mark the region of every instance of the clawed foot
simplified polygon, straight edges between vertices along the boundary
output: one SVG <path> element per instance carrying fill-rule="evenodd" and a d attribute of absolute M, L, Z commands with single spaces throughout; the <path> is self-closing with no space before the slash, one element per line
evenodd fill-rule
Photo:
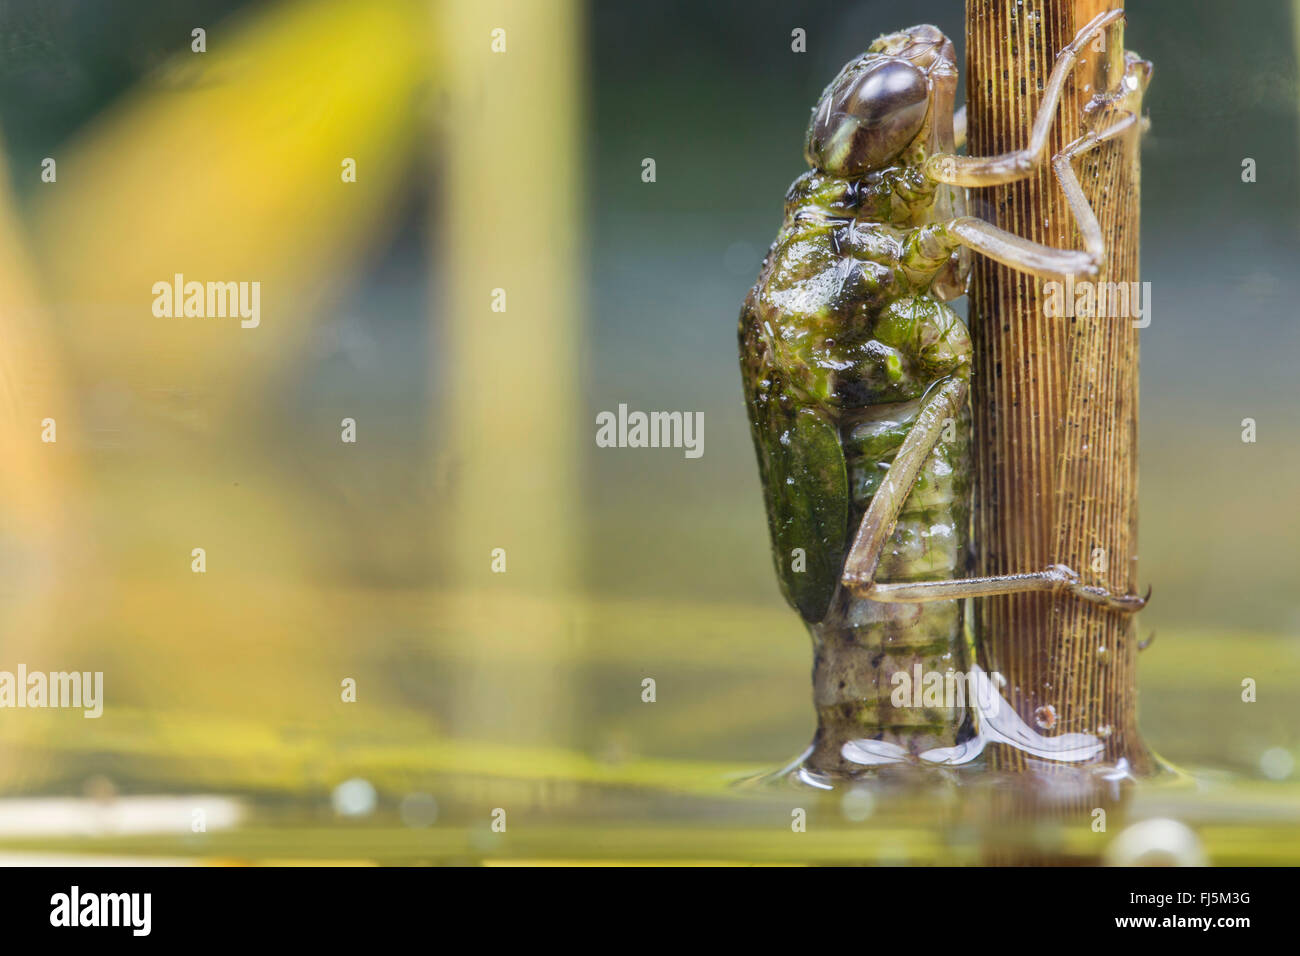
<path fill-rule="evenodd" d="M 1102 587 L 1082 584 L 1078 574 L 1066 565 L 1051 565 L 1046 572 L 1057 583 L 1060 591 L 1070 593 L 1090 602 L 1124 613 L 1137 613 L 1147 604 L 1152 592 L 1150 586 L 1144 596 L 1133 594 L 1117 596 Z"/>

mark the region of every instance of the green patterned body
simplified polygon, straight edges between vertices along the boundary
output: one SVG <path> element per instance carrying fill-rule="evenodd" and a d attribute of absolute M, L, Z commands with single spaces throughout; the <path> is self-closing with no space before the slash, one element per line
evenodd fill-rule
<path fill-rule="evenodd" d="M 809 625 L 815 649 L 814 692 L 820 725 L 809 764 L 818 770 L 851 771 L 839 752 L 845 741 L 867 738 L 896 744 L 915 754 L 958 742 L 966 712 L 961 708 L 894 706 L 895 673 L 969 671 L 961 602 L 883 603 L 852 597 L 838 583 L 857 526 L 931 389 L 969 373 L 970 341 L 963 322 L 937 295 L 941 287 L 951 288 L 959 263 L 932 220 L 933 185 L 920 175 L 921 146 L 915 145 L 888 166 L 855 178 L 839 178 L 814 169 L 797 179 L 787 195 L 784 224 L 742 309 L 739 328 L 742 375 L 767 508 L 774 559 L 783 594 Z M 908 498 L 876 573 L 881 583 L 963 577 L 967 566 L 971 472 L 967 413 L 964 408 L 931 453 Z"/>

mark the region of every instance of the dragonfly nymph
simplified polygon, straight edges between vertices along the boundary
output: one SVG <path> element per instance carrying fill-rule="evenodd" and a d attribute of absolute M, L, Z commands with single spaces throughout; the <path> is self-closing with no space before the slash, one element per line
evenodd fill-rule
<path fill-rule="evenodd" d="M 1144 599 L 1084 585 L 1074 570 L 1058 565 L 1000 577 L 968 578 L 971 461 L 967 396 L 972 369 L 968 329 L 946 302 L 965 293 L 970 251 L 1046 281 L 1095 278 L 1105 258 L 1101 229 L 1071 167 L 1072 159 L 1132 127 L 1139 117 L 1117 110 L 1051 159 L 1083 240 L 1083 250 L 1053 248 L 1029 241 L 965 213 L 965 188 L 1002 184 L 1026 177 L 1047 161 L 1047 143 L 1066 79 L 1088 44 L 1123 16 L 1114 10 L 1091 21 L 1057 57 L 1025 149 L 990 157 L 957 156 L 953 109 L 957 76 L 952 43 L 932 25 L 883 36 L 841 70 L 814 108 L 804 151 L 810 168 L 787 191 L 784 223 L 740 312 L 739 335 L 745 394 L 764 492 L 775 562 L 783 594 L 810 628 L 815 650 L 814 695 L 820 726 L 804 765 L 824 773 L 854 773 L 866 765 L 894 762 L 960 763 L 979 752 L 969 742 L 1000 730 L 979 725 L 979 712 L 963 706 L 899 707 L 890 700 L 900 675 L 973 671 L 963 613 L 964 599 L 1023 591 L 1066 591 L 1125 613 L 1137 611 Z M 1079 760 L 1081 734 L 1040 739 L 1049 756 Z M 1129 54 L 1124 83 L 1145 86 L 1150 66 Z M 1002 724 L 1001 737 L 1023 735 L 1020 727 Z"/>

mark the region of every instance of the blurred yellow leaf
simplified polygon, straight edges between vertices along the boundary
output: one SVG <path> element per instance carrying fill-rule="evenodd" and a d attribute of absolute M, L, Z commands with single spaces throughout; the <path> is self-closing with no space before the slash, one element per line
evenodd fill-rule
<path fill-rule="evenodd" d="M 38 255 L 67 345 L 83 375 L 141 390 L 212 387 L 217 401 L 237 398 L 240 388 L 228 378 L 246 376 L 282 355 L 339 274 L 348 274 L 392 216 L 403 172 L 412 162 L 422 116 L 419 100 L 429 76 L 430 19 L 424 6 L 406 1 L 296 0 L 210 30 L 204 55 L 180 48 L 172 84 L 147 84 L 103 115 L 58 161 L 59 183 L 41 192 L 34 223 Z M 154 317 L 152 286 L 179 273 L 197 282 L 261 282 L 260 327 L 241 329 L 238 318 Z M 356 160 L 357 182 L 343 181 L 345 159 Z"/>

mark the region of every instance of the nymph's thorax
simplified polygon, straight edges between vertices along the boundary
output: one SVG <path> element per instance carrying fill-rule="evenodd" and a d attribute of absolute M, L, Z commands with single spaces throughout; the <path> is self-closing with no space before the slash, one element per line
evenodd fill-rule
<path fill-rule="evenodd" d="M 792 385 L 817 404 L 841 411 L 880 403 L 914 400 L 939 376 L 964 365 L 970 347 L 961 320 L 930 292 L 944 260 L 918 265 L 918 239 L 929 229 L 934 187 L 909 164 L 891 166 L 857 178 L 839 178 L 814 170 L 800 176 L 787 193 L 783 226 L 769 254 L 741 321 L 755 322 L 757 337 L 767 341 L 772 360 L 786 371 Z"/>
<path fill-rule="evenodd" d="M 884 224 L 903 229 L 929 222 L 933 217 L 936 184 L 921 173 L 919 164 L 896 164 L 855 178 L 842 178 L 814 169 L 803 174 L 792 184 L 786 195 L 786 217 L 820 217 L 860 221 L 864 224 Z"/>

